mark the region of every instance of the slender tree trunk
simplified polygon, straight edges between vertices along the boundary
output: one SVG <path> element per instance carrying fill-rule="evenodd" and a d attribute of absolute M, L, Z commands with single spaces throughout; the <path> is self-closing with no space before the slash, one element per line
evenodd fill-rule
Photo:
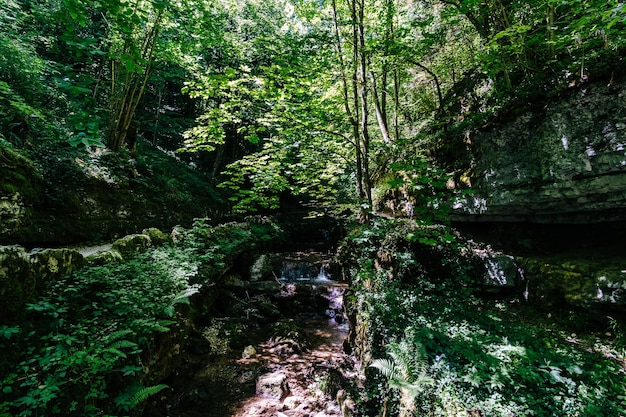
<path fill-rule="evenodd" d="M 163 14 L 161 10 L 146 33 L 137 58 L 146 64 L 143 68 L 136 64 L 137 68 L 127 68 L 128 64 L 116 64 L 116 61 L 111 61 L 111 89 L 110 118 L 107 145 L 111 150 L 118 150 L 124 145 L 128 131 L 134 118 L 135 111 L 143 94 L 149 75 L 160 24 Z M 129 39 L 125 43 L 123 55 L 132 56 L 133 41 Z"/>
<path fill-rule="evenodd" d="M 367 58 L 365 52 L 364 13 L 364 0 L 355 0 L 356 16 L 358 20 L 355 20 L 358 39 L 358 46 L 356 55 L 358 59 L 358 93 L 361 113 L 360 116 L 360 127 L 362 142 L 363 186 L 364 185 L 365 196 L 370 209 L 373 205 L 372 198 L 372 189 L 371 178 L 369 170 L 369 157 L 370 139 L 368 126 L 369 112 L 367 100 Z"/>
<path fill-rule="evenodd" d="M 393 120 L 394 126 L 394 141 L 398 141 L 400 136 L 399 131 L 399 124 L 398 117 L 400 110 L 400 97 L 399 99 L 400 85 L 399 76 L 397 71 L 395 68 L 393 72 L 394 76 L 394 122 Z"/>
<path fill-rule="evenodd" d="M 356 170 L 356 180 L 357 196 L 361 201 L 364 197 L 361 145 L 358 118 L 358 106 L 356 100 L 357 95 L 356 78 L 356 71 L 355 67 L 356 59 L 355 49 L 353 49 L 352 82 L 352 90 L 354 102 L 352 108 L 350 103 L 347 70 L 339 27 L 336 0 L 332 0 L 333 18 L 333 22 L 336 46 L 340 64 L 341 80 L 344 109 L 352 127 L 353 142 L 355 154 Z M 356 32 L 353 26 L 353 48 L 356 48 Z M 352 10 L 353 2 L 350 6 Z"/>
<path fill-rule="evenodd" d="M 391 140 L 387 124 L 386 116 L 383 112 L 384 107 L 385 103 L 382 103 L 383 99 L 379 95 L 377 85 L 375 78 L 374 73 L 370 71 L 370 77 L 372 82 L 373 100 L 377 120 L 381 134 L 385 143 L 390 145 Z"/>

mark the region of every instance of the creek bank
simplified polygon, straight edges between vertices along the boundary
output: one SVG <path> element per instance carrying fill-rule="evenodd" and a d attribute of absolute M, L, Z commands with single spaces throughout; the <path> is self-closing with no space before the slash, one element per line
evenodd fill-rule
<path fill-rule="evenodd" d="M 85 410 L 98 410 L 112 415 L 136 407 L 135 394 L 162 389 L 159 382 L 168 377 L 178 365 L 196 322 L 214 314 L 219 296 L 226 293 L 220 290 L 226 272 L 248 267 L 257 254 L 285 244 L 286 233 L 270 219 L 258 216 L 249 218 L 244 222 L 210 226 L 206 220 L 199 219 L 192 229 L 176 228 L 168 236 L 154 229 L 142 234 L 130 235 L 113 243 L 109 249 L 90 255 L 88 263 L 77 250 L 68 250 L 84 263 L 80 269 L 77 262 L 69 263 L 74 270 L 69 274 L 52 278 L 12 304 L 15 314 L 6 315 L 0 323 L 4 337 L 0 343 L 11 354 L 0 360 L 0 371 L 9 378 L 3 382 L 9 391 L 2 406 L 19 414 L 23 408 L 23 399 L 28 398 L 36 409 L 57 408 L 67 415 L 92 415 Z M 34 263 L 24 248 L 2 247 L 19 261 L 11 270 L 17 274 L 4 277 L 18 284 L 12 295 L 24 295 L 22 284 L 34 277 Z M 39 400 L 41 381 L 58 381 L 45 385 L 58 394 Z M 89 399 L 88 393 L 97 389 L 98 399 L 71 406 L 69 399 Z M 85 361 L 76 363 L 76 358 L 85 356 L 101 365 L 95 370 Z M 90 376 L 65 380 L 66 367 L 71 367 L 73 374 Z M 40 252 L 63 253 L 63 249 L 35 251 L 33 258 Z M 130 370 L 121 375 L 119 369 L 122 361 Z M 57 352 L 62 356 L 49 363 L 48 356 Z M 4 256 L 1 271 L 9 270 L 6 260 L 12 260 Z M 125 351 L 108 349 L 119 342 Z M 102 382 L 95 386 L 84 382 L 95 379 Z M 140 415 L 141 407 L 132 410 L 132 415 Z M 19 363 L 34 363 L 29 367 L 20 367 Z M 33 304 L 24 309 L 26 302 Z"/>
<path fill-rule="evenodd" d="M 246 276 L 226 276 L 212 316 L 199 321 L 186 350 L 182 354 L 183 362 L 165 382 L 172 388 L 172 393 L 148 405 L 149 415 L 177 417 L 203 415 L 208 407 L 214 417 L 251 416 L 331 417 L 350 416 L 357 411 L 348 392 L 355 392 L 359 365 L 344 351 L 348 328 L 342 300 L 348 283 L 330 280 L 328 271 L 336 270 L 332 254 L 315 251 L 301 251 L 293 253 L 271 253 L 259 255 L 250 267 L 250 274 Z M 265 272 L 261 275 L 259 265 L 266 265 Z"/>
<path fill-rule="evenodd" d="M 109 262 L 122 262 L 124 258 L 131 255 L 140 250 L 162 245 L 171 240 L 169 236 L 155 228 L 146 229 L 140 234 L 129 235 L 119 239 L 111 244 L 85 250 L 80 248 L 35 248 L 30 250 L 18 245 L 0 246 L 0 313 L 0 323 L 10 320 L 15 321 L 23 317 L 25 304 L 36 301 L 38 296 L 45 293 L 49 286 L 60 278 L 68 275 L 84 266 L 102 265 Z"/>
<path fill-rule="evenodd" d="M 362 415 L 444 415 L 467 416 L 553 415 L 607 416 L 624 414 L 626 404 L 621 400 L 626 392 L 626 360 L 620 347 L 624 340 L 618 325 L 612 328 L 572 309 L 559 304 L 536 306 L 542 302 L 537 298 L 526 301 L 523 293 L 509 292 L 506 285 L 499 291 L 493 284 L 513 283 L 519 278 L 514 257 L 473 242 L 442 226 L 419 226 L 409 220 L 376 220 L 371 226 L 353 229 L 339 249 L 339 258 L 350 275 L 351 293 L 347 307 L 351 323 L 350 341 L 366 375 L 365 388 L 366 398 L 360 403 Z M 604 390 L 587 390 L 591 386 L 603 386 Z M 486 276 L 495 276 L 488 286 L 485 280 Z M 520 283 L 528 283 L 529 277 L 524 274 Z M 375 369 L 367 365 L 373 363 L 380 365 Z M 514 283 L 512 288 L 522 289 Z"/>

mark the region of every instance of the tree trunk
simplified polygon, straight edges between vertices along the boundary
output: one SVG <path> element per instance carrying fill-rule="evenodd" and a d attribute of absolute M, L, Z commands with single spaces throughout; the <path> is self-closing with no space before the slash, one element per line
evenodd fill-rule
<path fill-rule="evenodd" d="M 111 61 L 111 84 L 110 117 L 108 132 L 107 145 L 111 150 L 119 150 L 125 143 L 128 131 L 134 118 L 135 112 L 141 98 L 150 73 L 150 69 L 154 53 L 154 49 L 158 35 L 160 23 L 164 12 L 160 10 L 151 26 L 145 34 L 138 54 L 133 57 L 132 50 L 137 46 L 132 39 L 127 39 L 121 56 L 131 56 L 134 62 L 118 63 L 114 60 Z M 137 62 L 145 63 L 143 68 Z"/>

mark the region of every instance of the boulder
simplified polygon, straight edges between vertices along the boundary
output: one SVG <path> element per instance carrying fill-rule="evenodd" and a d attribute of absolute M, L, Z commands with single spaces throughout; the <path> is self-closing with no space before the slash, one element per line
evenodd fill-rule
<path fill-rule="evenodd" d="M 482 281 L 483 285 L 487 291 L 497 291 L 505 289 L 514 289 L 520 286 L 523 275 L 513 256 L 508 255 L 486 248 L 473 247 L 474 254 L 480 258 L 484 265 L 485 270 Z"/>
<path fill-rule="evenodd" d="M 248 359 L 256 355 L 257 353 L 256 349 L 251 345 L 249 345 L 245 347 L 242 353 L 242 358 L 244 359 Z"/>
<path fill-rule="evenodd" d="M 77 249 L 61 248 L 57 249 L 36 249 L 30 252 L 30 259 L 33 270 L 37 280 L 36 287 L 40 290 L 46 287 L 46 283 L 49 283 L 58 278 L 68 275 L 84 265 L 84 259 Z"/>
<path fill-rule="evenodd" d="M 14 245 L 10 246 L 0 246 L 0 321 L 4 321 L 7 319 L 13 319 L 22 315 L 23 313 L 24 304 L 32 300 L 35 294 L 35 278 L 31 268 L 30 259 L 25 249 L 21 246 Z"/>
<path fill-rule="evenodd" d="M 146 249 L 152 245 L 151 239 L 148 235 L 142 234 L 131 234 L 133 235 L 128 235 L 115 241 L 113 244 L 113 249 L 117 250 L 123 256 L 132 254 L 140 250 Z"/>
<path fill-rule="evenodd" d="M 121 253 L 115 249 L 111 248 L 106 250 L 97 252 L 90 255 L 85 258 L 87 265 L 92 266 L 101 266 L 108 263 L 119 262 L 123 262 L 123 257 Z"/>
<path fill-rule="evenodd" d="M 157 228 L 150 228 L 142 230 L 142 234 L 149 237 L 152 244 L 156 246 L 159 246 L 172 241 L 172 237 L 166 234 Z"/>
<path fill-rule="evenodd" d="M 268 280 L 272 278 L 273 267 L 272 266 L 271 258 L 268 254 L 263 254 L 258 256 L 253 264 L 250 268 L 250 280 L 254 282 L 259 281 Z"/>
<path fill-rule="evenodd" d="M 528 284 L 528 293 L 529 301 L 546 306 L 564 303 L 575 307 L 599 309 L 622 312 L 626 311 L 626 271 L 621 264 L 614 264 L 609 261 L 593 262 L 579 258 L 567 261 L 558 259 L 534 258 L 526 258 L 520 260 L 525 272 Z"/>
<path fill-rule="evenodd" d="M 286 397 L 290 391 L 286 375 L 281 372 L 275 372 L 260 376 L 257 381 L 256 388 L 256 394 L 262 398 L 280 400 Z"/>

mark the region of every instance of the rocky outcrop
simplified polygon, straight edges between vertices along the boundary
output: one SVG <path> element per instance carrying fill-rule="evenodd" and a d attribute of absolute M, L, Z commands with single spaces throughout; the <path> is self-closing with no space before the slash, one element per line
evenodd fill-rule
<path fill-rule="evenodd" d="M 590 259 L 582 255 L 563 258 L 551 257 L 521 258 L 517 260 L 523 268 L 528 283 L 527 292 L 528 300 L 538 305 L 549 307 L 560 304 L 564 304 L 574 307 L 620 313 L 626 311 L 626 271 L 623 264 L 611 258 Z"/>
<path fill-rule="evenodd" d="M 456 201 L 454 208 L 454 217 L 459 220 L 500 221 L 527 221 L 543 223 L 594 223 L 602 221 L 626 220 L 626 84 L 609 85 L 596 83 L 584 85 L 566 93 L 543 108 L 530 110 L 507 120 L 502 120 L 473 136 L 470 145 L 474 157 L 472 183 L 474 194 Z"/>

